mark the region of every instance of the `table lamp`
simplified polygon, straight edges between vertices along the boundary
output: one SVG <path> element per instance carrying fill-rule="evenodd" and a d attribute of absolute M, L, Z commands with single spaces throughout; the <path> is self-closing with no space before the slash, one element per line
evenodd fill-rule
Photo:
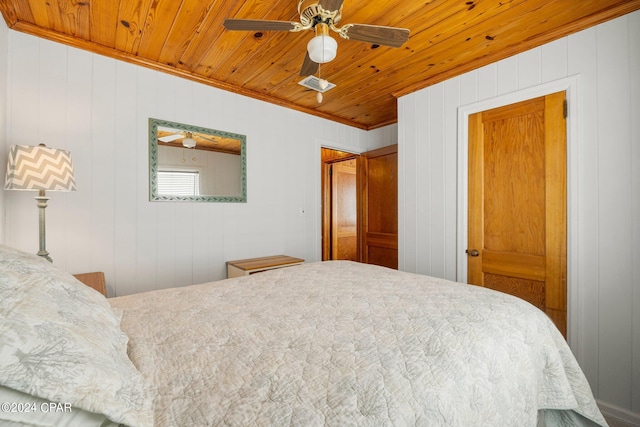
<path fill-rule="evenodd" d="M 36 146 L 11 145 L 9 151 L 5 189 L 10 190 L 38 190 L 39 194 L 35 197 L 39 211 L 39 250 L 37 254 L 51 262 L 52 261 L 46 249 L 45 226 L 45 209 L 49 199 L 44 191 L 76 191 L 76 186 L 70 153 L 64 150 L 47 147 L 43 144 Z"/>

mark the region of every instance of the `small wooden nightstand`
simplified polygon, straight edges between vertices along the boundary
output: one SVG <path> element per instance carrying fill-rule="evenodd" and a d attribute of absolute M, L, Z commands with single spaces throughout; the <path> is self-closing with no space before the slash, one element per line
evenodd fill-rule
<path fill-rule="evenodd" d="M 258 258 L 246 259 L 226 262 L 227 266 L 227 277 L 229 278 L 243 276 L 267 270 L 298 265 L 304 262 L 304 259 L 283 255 L 277 255 Z"/>
<path fill-rule="evenodd" d="M 106 285 L 105 277 L 103 272 L 90 272 L 92 273 L 75 274 L 74 276 L 77 280 L 101 293 L 106 297 L 107 296 Z"/>

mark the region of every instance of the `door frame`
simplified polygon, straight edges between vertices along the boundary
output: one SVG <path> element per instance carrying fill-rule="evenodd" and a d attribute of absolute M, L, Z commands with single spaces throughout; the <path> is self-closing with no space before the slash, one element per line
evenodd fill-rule
<path fill-rule="evenodd" d="M 578 276 L 578 246 L 577 242 L 578 218 L 577 213 L 578 197 L 578 142 L 581 138 L 579 125 L 580 113 L 578 98 L 580 75 L 574 75 L 569 77 L 527 88 L 485 100 L 458 107 L 457 188 L 458 217 L 457 222 L 457 281 L 467 283 L 467 260 L 468 222 L 468 121 L 470 115 L 483 111 L 551 94 L 556 92 L 565 91 L 568 105 L 567 128 L 567 292 L 567 341 L 575 353 L 578 349 L 579 324 L 577 311 L 579 290 L 576 285 Z"/>
<path fill-rule="evenodd" d="M 316 171 L 315 180 L 313 184 L 314 198 L 317 202 L 318 209 L 313 214 L 313 219 L 314 223 L 317 228 L 313 238 L 316 239 L 315 248 L 315 259 L 319 261 L 323 260 L 323 223 L 324 219 L 322 177 L 324 172 L 323 169 L 321 154 L 322 148 L 350 153 L 356 156 L 360 156 L 360 154 L 366 150 L 360 148 L 339 143 L 322 138 L 314 138 L 315 145 L 313 157 L 314 167 Z"/>
<path fill-rule="evenodd" d="M 361 154 L 357 154 L 350 151 L 341 150 L 321 146 L 320 150 L 327 149 L 348 153 L 350 155 L 321 162 L 321 233 L 322 237 L 321 242 L 321 260 L 331 260 L 328 256 L 331 252 L 332 241 L 330 220 L 333 215 L 331 192 L 332 183 L 330 170 L 333 165 L 344 161 L 352 160 L 356 160 L 356 233 L 357 245 L 356 249 L 358 262 L 362 260 L 361 247 L 361 220 L 362 208 L 359 195 L 361 193 L 359 175 L 361 166 Z"/>

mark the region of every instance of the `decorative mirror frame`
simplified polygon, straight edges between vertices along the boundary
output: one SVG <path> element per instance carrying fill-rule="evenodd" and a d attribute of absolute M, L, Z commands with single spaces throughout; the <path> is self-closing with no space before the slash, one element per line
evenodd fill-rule
<path fill-rule="evenodd" d="M 159 119 L 149 118 L 149 150 L 150 194 L 150 201 L 181 201 L 204 202 L 213 202 L 246 203 L 247 199 L 246 156 L 246 136 L 244 135 L 195 126 Z M 158 195 L 158 171 L 159 167 L 158 162 L 158 127 L 166 127 L 188 132 L 201 133 L 228 138 L 239 139 L 241 146 L 241 194 L 237 196 L 233 195 L 204 195 L 194 196 Z"/>

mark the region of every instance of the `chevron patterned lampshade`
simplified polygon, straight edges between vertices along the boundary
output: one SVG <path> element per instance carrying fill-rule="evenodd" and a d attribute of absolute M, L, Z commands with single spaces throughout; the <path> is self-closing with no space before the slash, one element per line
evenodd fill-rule
<path fill-rule="evenodd" d="M 69 151 L 43 146 L 28 146 L 14 145 L 10 147 L 5 185 L 6 190 L 35 190 L 58 191 L 75 191 L 76 187 L 71 157 Z"/>
<path fill-rule="evenodd" d="M 38 146 L 31 146 L 11 145 L 9 153 L 5 186 L 5 190 L 39 190 L 38 196 L 35 197 L 39 213 L 39 250 L 37 254 L 51 262 L 53 262 L 46 248 L 45 210 L 49 199 L 46 195 L 46 191 L 75 191 L 76 187 L 70 153 L 68 151 L 47 147 L 42 144 Z"/>

